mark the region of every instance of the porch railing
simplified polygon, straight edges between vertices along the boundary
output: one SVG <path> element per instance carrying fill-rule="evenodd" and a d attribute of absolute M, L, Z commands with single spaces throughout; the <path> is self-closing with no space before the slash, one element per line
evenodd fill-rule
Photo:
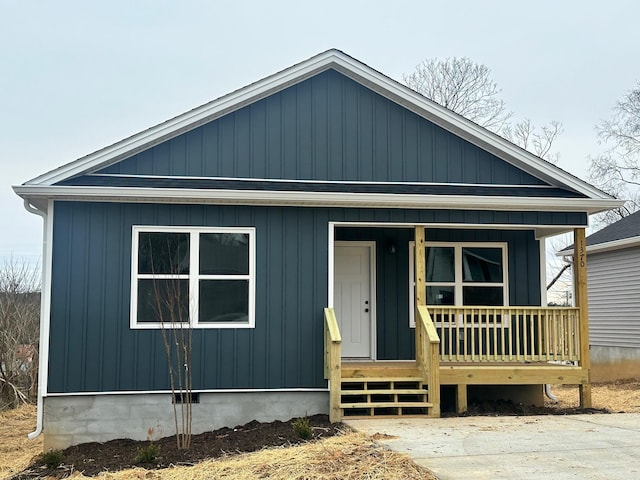
<path fill-rule="evenodd" d="M 329 380 L 330 390 L 330 422 L 337 422 L 341 420 L 340 398 L 341 382 L 341 338 L 338 325 L 333 308 L 324 308 L 324 343 L 325 347 L 324 378 Z"/>
<path fill-rule="evenodd" d="M 547 362 L 551 361 L 580 362 L 580 340 L 579 309 L 558 307 L 459 307 L 427 306 L 440 340 L 440 360 L 444 362 L 469 362 L 473 363 L 492 362 Z"/>
<path fill-rule="evenodd" d="M 417 306 L 416 338 L 416 360 L 419 368 L 428 385 L 429 393 L 429 400 L 433 405 L 431 414 L 436 417 L 440 417 L 440 365 L 439 348 L 440 340 L 427 306 Z"/>

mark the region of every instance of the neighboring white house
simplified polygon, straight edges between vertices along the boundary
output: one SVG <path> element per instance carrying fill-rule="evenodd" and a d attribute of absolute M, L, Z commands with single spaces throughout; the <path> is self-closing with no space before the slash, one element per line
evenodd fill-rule
<path fill-rule="evenodd" d="M 595 382 L 640 378 L 640 212 L 637 212 L 587 237 L 587 258 L 591 367 L 591 380 Z M 559 254 L 571 254 L 568 249 Z"/>

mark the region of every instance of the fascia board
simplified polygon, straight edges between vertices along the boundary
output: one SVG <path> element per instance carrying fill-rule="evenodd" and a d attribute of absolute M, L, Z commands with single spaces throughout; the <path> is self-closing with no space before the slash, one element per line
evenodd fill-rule
<path fill-rule="evenodd" d="M 328 207 L 332 206 L 378 208 L 444 208 L 462 210 L 472 209 L 476 210 L 525 211 L 541 210 L 548 211 L 569 211 L 595 213 L 621 206 L 623 201 L 607 199 L 545 198 L 486 196 L 429 195 L 407 194 L 304 192 L 252 190 L 231 190 L 152 188 L 110 187 L 70 186 L 45 186 L 24 185 L 12 187 L 20 197 L 31 199 L 48 198 L 67 200 L 140 202 L 175 203 L 207 203 L 226 204 Z"/>
<path fill-rule="evenodd" d="M 185 132 L 306 79 L 315 74 L 332 67 L 358 82 L 449 131 L 492 153 L 526 172 L 554 185 L 560 184 L 592 198 L 607 199 L 612 197 L 592 186 L 476 124 L 430 100 L 355 59 L 337 50 L 329 50 L 273 75 L 119 142 L 28 181 L 24 185 L 51 185 L 68 178 L 104 167 Z"/>
<path fill-rule="evenodd" d="M 633 236 L 635 237 L 630 237 L 613 241 L 599 243 L 594 245 L 587 245 L 587 254 L 598 253 L 615 250 L 640 246 L 640 236 Z M 556 253 L 557 256 L 564 256 L 573 255 L 573 250 L 568 250 L 566 249 Z"/>

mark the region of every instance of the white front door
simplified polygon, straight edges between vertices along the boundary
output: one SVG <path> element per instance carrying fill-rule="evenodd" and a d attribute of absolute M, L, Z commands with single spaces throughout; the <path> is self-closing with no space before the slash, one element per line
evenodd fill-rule
<path fill-rule="evenodd" d="M 334 308 L 342 339 L 342 356 L 346 358 L 373 358 L 372 335 L 373 312 L 372 308 L 374 300 L 372 289 L 372 261 L 375 250 L 375 242 L 336 242 L 335 248 L 334 281 Z"/>

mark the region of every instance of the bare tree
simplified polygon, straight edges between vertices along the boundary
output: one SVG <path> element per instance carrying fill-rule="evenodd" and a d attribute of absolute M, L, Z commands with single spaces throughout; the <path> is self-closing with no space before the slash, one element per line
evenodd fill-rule
<path fill-rule="evenodd" d="M 150 270 L 155 277 L 151 282 L 151 288 L 146 299 L 147 306 L 160 324 L 168 371 L 172 400 L 177 449 L 188 449 L 191 443 L 192 423 L 192 326 L 189 320 L 190 312 L 188 286 L 182 276 L 185 262 L 188 262 L 189 249 L 180 243 L 179 239 L 166 235 L 158 234 L 146 234 L 146 242 L 141 242 L 140 247 L 143 252 L 141 256 L 148 259 Z"/>
<path fill-rule="evenodd" d="M 38 265 L 32 266 L 25 260 L 11 258 L 5 260 L 0 267 L 0 410 L 15 407 L 22 403 L 26 403 L 34 399 L 37 385 L 40 303 L 40 295 L 39 291 L 40 281 Z"/>
<path fill-rule="evenodd" d="M 605 153 L 591 158 L 590 173 L 590 180 L 605 191 L 619 198 L 624 198 L 629 200 L 625 206 L 599 218 L 603 223 L 608 224 L 640 209 L 640 82 L 637 82 L 635 87 L 626 93 L 622 100 L 618 101 L 613 110 L 613 115 L 611 119 L 603 121 L 596 127 L 600 141 L 608 147 Z"/>
<path fill-rule="evenodd" d="M 513 114 L 506 109 L 505 103 L 497 97 L 501 91 L 491 77 L 491 70 L 484 65 L 478 64 L 465 57 L 450 57 L 443 60 L 435 58 L 427 59 L 418 65 L 413 73 L 403 75 L 403 80 L 406 85 L 430 99 L 443 106 L 486 128 L 496 131 L 500 131 Z"/>
<path fill-rule="evenodd" d="M 532 153 L 553 163 L 557 163 L 559 157 L 559 153 L 552 153 L 552 146 L 554 142 L 562 132 L 562 126 L 560 122 L 552 121 L 547 125 L 539 128 L 535 127 L 529 119 L 525 119 L 520 122 L 513 124 L 506 124 L 499 133 L 506 139 Z"/>
<path fill-rule="evenodd" d="M 428 59 L 419 64 L 412 73 L 403 75 L 403 80 L 407 86 L 437 103 L 502 136 L 508 140 L 540 157 L 556 163 L 559 155 L 552 153 L 552 145 L 562 131 L 562 124 L 553 120 L 549 125 L 538 128 L 528 119 L 513 123 L 513 112 L 507 110 L 505 102 L 499 98 L 500 90 L 491 77 L 491 71 L 486 65 L 478 64 L 467 58 L 450 57 L 442 60 L 436 58 Z"/>

